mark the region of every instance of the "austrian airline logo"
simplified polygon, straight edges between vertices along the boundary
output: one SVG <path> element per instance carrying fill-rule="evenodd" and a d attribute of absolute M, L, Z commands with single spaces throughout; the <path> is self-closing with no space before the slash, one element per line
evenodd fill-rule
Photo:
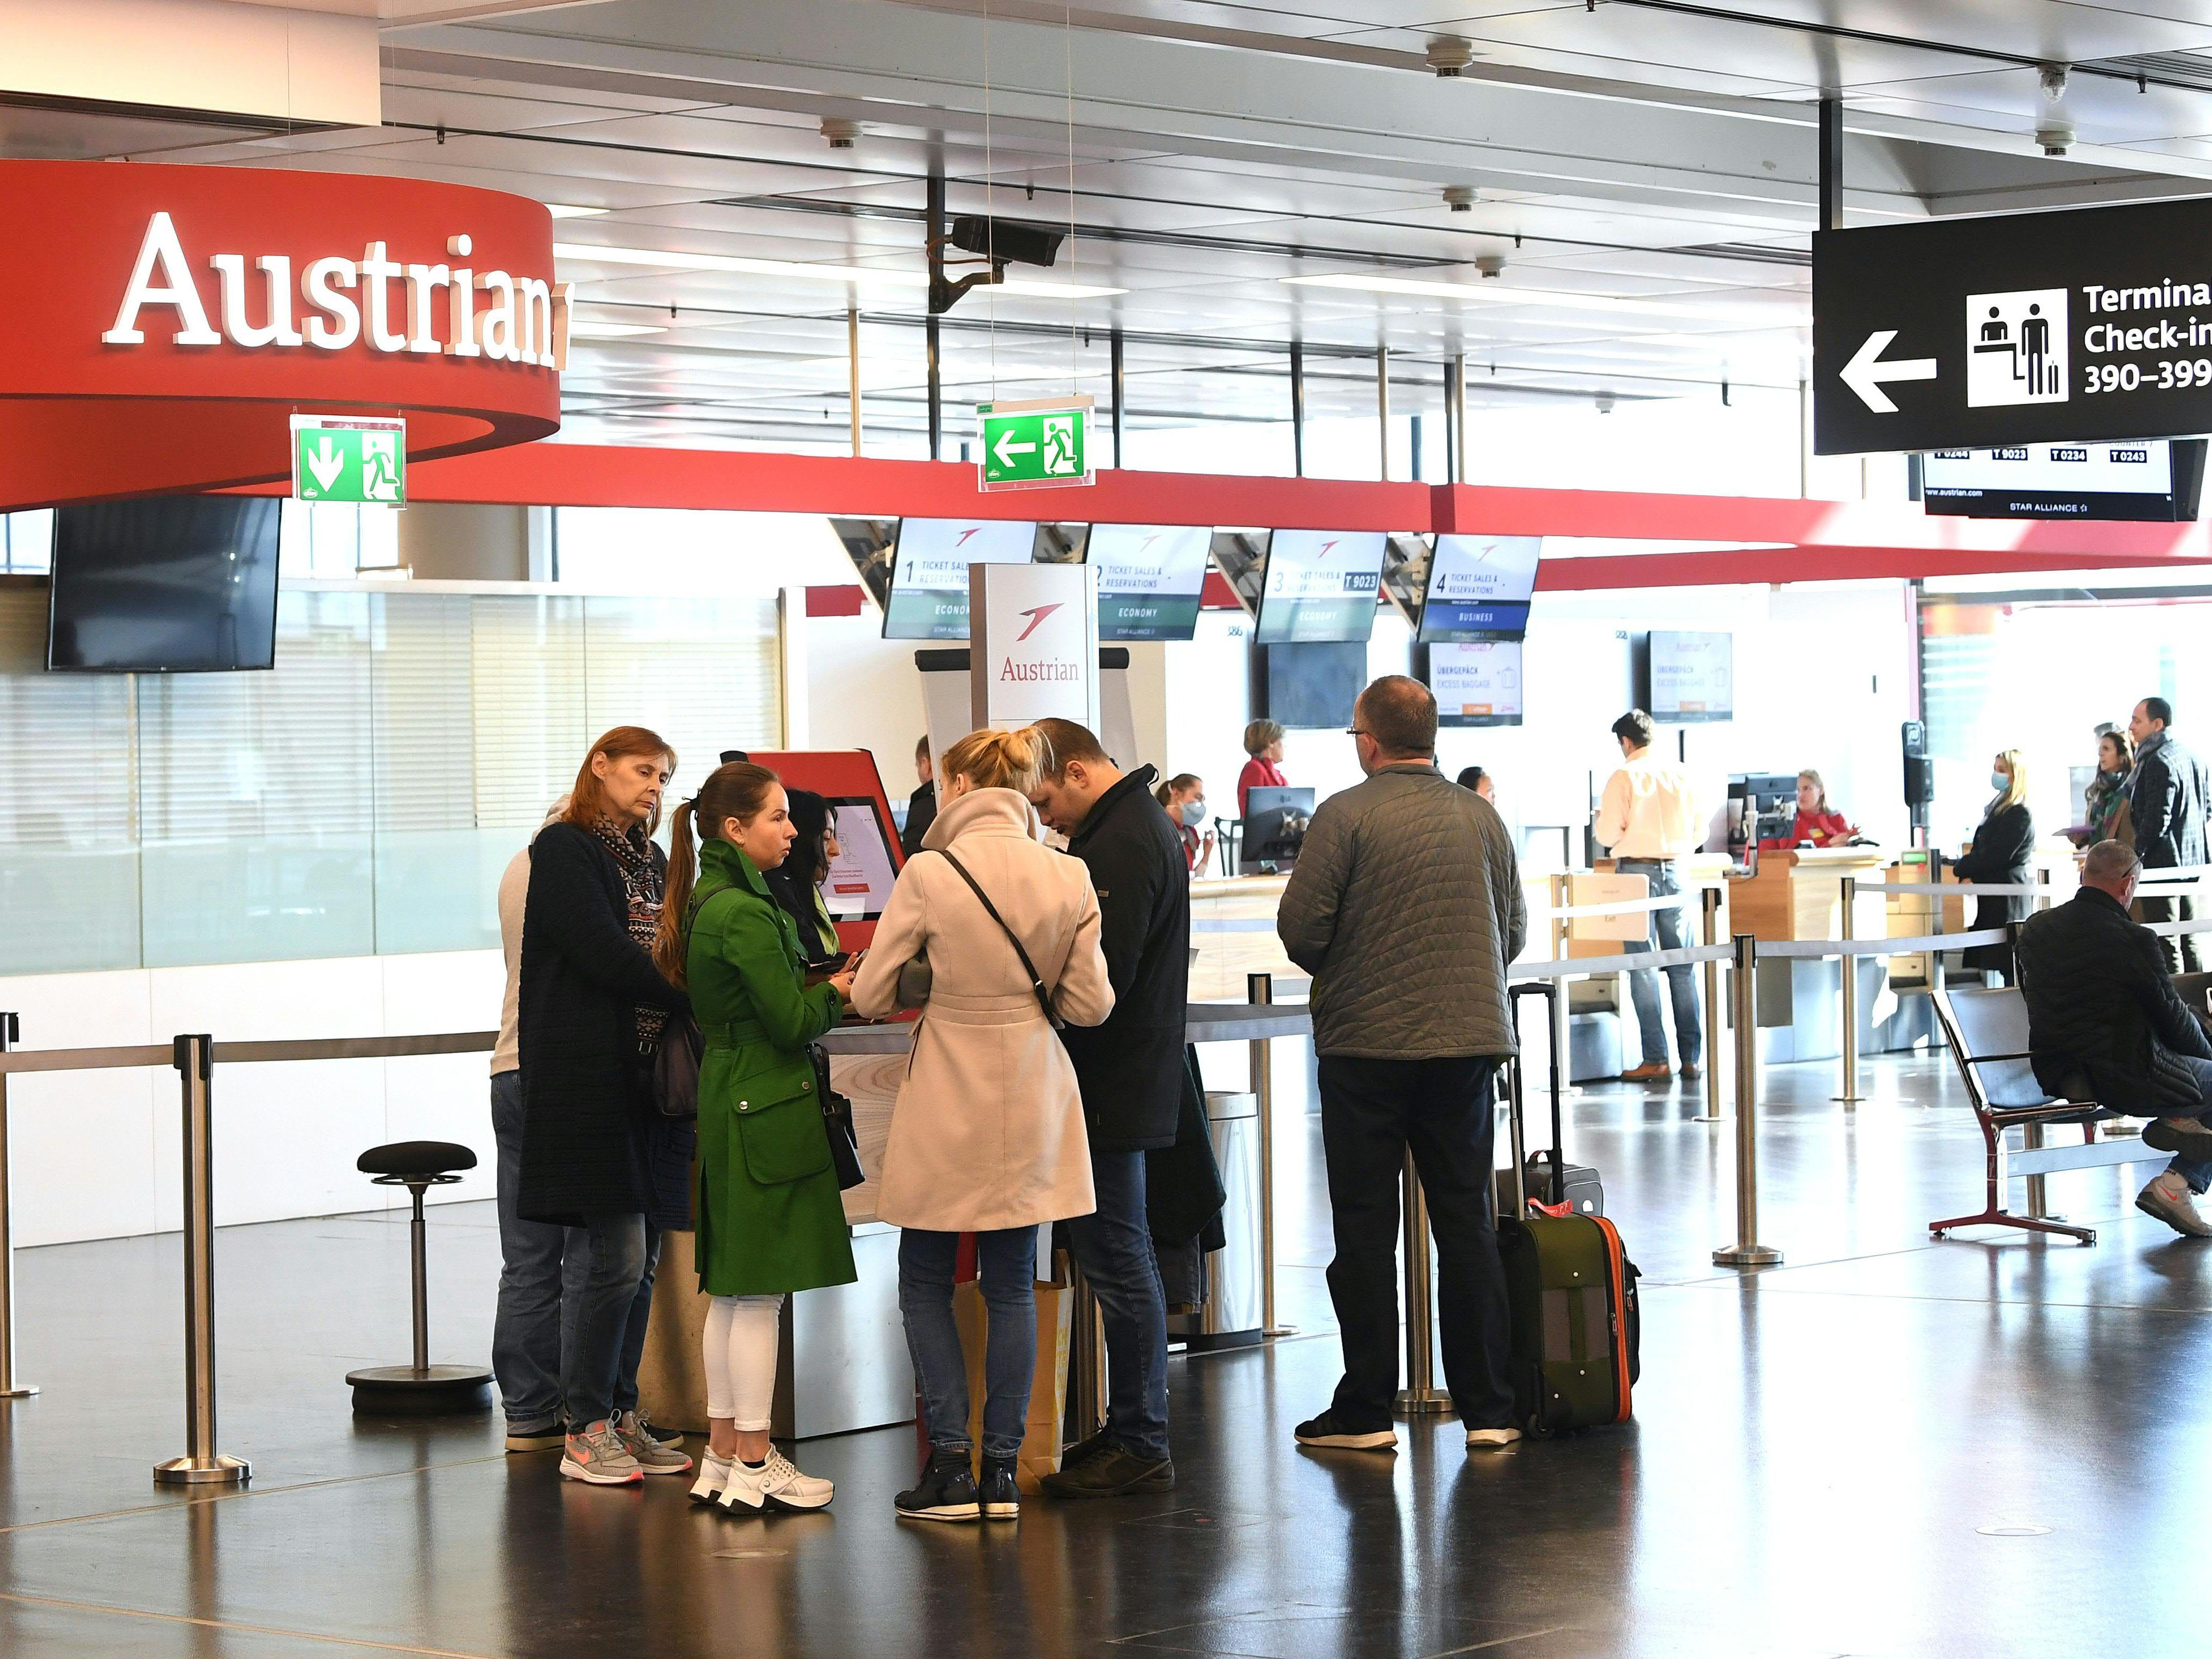
<path fill-rule="evenodd" d="M 955 550 L 965 545 L 968 540 L 980 533 L 980 526 L 974 526 L 963 531 L 955 544 Z"/>
<path fill-rule="evenodd" d="M 1017 636 L 1016 643 L 1026 641 L 1049 616 L 1063 607 L 1063 603 L 1057 602 L 1041 605 L 1017 614 L 1031 619 L 1022 633 Z"/>

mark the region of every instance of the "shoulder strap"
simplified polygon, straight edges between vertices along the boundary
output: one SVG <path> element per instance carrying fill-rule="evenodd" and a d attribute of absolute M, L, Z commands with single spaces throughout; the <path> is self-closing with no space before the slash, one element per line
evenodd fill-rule
<path fill-rule="evenodd" d="M 1042 1012 L 1054 1030 L 1064 1029 L 1064 1022 L 1054 1008 L 1051 996 L 1018 936 L 1005 921 L 979 884 L 957 857 L 947 849 L 938 849 L 940 856 L 947 861 L 973 892 L 992 920 L 999 925 L 1012 945 L 1028 977 Z"/>

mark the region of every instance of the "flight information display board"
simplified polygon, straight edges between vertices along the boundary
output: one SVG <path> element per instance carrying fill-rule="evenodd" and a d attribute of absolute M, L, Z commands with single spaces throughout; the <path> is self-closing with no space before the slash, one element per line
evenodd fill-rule
<path fill-rule="evenodd" d="M 1378 599 L 1386 538 L 1384 532 L 1280 529 L 1272 532 L 1254 639 L 1260 644 L 1365 641 L 1370 638 Z"/>
<path fill-rule="evenodd" d="M 969 566 L 973 563 L 1027 563 L 1032 560 L 1037 532 L 1035 521 L 910 519 L 902 521 L 895 546 L 890 592 L 885 602 L 883 638 L 966 641 L 969 634 Z"/>
<path fill-rule="evenodd" d="M 1733 677 L 1732 635 L 1721 632 L 1680 632 L 1653 630 L 1650 635 L 1648 712 L 1660 723 L 1681 724 L 1726 721 L 1733 718 Z"/>
<path fill-rule="evenodd" d="M 1438 704 L 1438 725 L 1447 727 L 1520 726 L 1524 714 L 1522 641 L 1468 641 L 1433 645 L 1429 651 L 1429 684 Z"/>
<path fill-rule="evenodd" d="M 1923 507 L 1929 514 L 1995 518 L 2075 519 L 2167 521 L 2196 518 L 2196 485 L 2201 481 L 2203 441 L 2150 441 L 2040 444 L 1981 450 L 1937 450 L 1922 458 Z"/>
<path fill-rule="evenodd" d="M 1525 635 L 1541 546 L 1540 537 L 1438 534 L 1430 562 L 1417 638 L 1422 643 L 1522 639 Z"/>

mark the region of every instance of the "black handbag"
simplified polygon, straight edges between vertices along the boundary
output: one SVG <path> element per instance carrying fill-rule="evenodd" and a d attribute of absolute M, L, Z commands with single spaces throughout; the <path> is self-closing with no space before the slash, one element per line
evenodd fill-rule
<path fill-rule="evenodd" d="M 672 1014 L 665 1025 L 650 1061 L 649 1093 L 657 1114 L 663 1118 L 693 1121 L 697 1116 L 700 1074 L 703 1058 L 703 1035 L 696 1019 L 689 1014 Z"/>
<path fill-rule="evenodd" d="M 823 1113 L 823 1127 L 841 1190 L 851 1188 L 863 1183 L 866 1178 L 860 1159 L 851 1101 L 832 1089 L 828 1053 L 817 1043 L 809 1048 Z"/>

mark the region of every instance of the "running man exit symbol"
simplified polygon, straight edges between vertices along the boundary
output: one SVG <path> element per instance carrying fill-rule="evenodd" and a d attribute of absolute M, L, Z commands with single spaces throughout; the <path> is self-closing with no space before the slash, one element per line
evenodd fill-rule
<path fill-rule="evenodd" d="M 981 448 L 979 483 L 984 489 L 1045 487 L 1091 483 L 1091 468 L 1088 453 L 1088 428 L 1091 412 L 1088 398 L 979 404 Z"/>

